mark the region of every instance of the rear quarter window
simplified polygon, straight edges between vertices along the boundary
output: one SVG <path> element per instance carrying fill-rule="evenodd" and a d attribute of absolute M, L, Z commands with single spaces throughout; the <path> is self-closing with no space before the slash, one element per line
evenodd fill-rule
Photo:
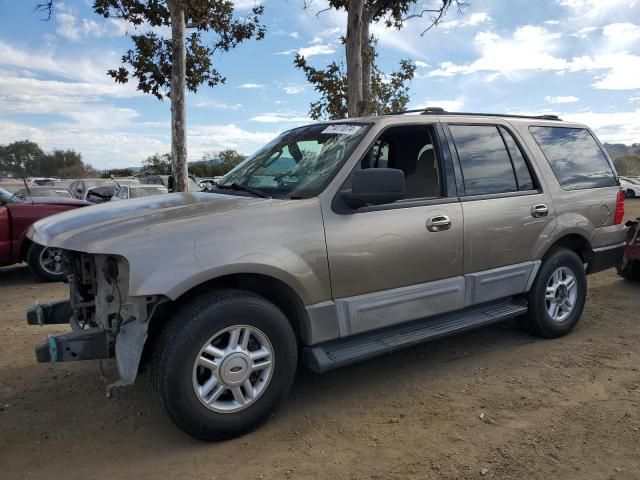
<path fill-rule="evenodd" d="M 561 187 L 566 190 L 573 190 L 614 186 L 617 184 L 612 168 L 601 149 L 591 134 L 587 129 L 577 128 L 534 126 L 530 126 L 529 130 L 546 157 Z"/>

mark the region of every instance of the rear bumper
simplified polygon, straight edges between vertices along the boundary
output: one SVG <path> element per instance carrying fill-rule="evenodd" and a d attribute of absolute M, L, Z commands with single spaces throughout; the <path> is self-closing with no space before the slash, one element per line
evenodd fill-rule
<path fill-rule="evenodd" d="M 615 267 L 621 264 L 623 258 L 625 246 L 625 242 L 621 243 L 597 248 L 593 248 L 593 251 L 587 272 L 588 274 L 595 273 L 611 268 Z"/>

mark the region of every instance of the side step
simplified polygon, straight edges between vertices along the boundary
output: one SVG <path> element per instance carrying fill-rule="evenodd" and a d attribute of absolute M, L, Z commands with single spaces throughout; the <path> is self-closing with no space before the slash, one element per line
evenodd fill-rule
<path fill-rule="evenodd" d="M 401 325 L 343 338 L 304 348 L 303 353 L 304 362 L 311 370 L 320 373 L 350 364 L 393 352 L 397 350 L 498 322 L 524 314 L 528 308 L 525 300 L 521 298 L 509 298 L 467 308 L 463 310 L 436 316 Z"/>

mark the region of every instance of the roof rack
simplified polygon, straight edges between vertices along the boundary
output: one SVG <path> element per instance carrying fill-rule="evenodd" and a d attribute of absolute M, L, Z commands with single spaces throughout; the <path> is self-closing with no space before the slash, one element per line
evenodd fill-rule
<path fill-rule="evenodd" d="M 423 115 L 458 115 L 481 116 L 493 117 L 516 118 L 523 118 L 543 120 L 562 121 L 558 116 L 553 114 L 533 115 L 503 114 L 486 113 L 466 112 L 449 112 L 440 107 L 427 107 L 425 108 L 393 112 L 383 115 L 398 115 L 410 113 L 419 113 Z"/>

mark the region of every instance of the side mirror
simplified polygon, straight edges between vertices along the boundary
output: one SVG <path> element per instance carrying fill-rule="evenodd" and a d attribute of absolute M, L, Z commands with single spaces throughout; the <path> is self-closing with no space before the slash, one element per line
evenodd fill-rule
<path fill-rule="evenodd" d="M 368 169 L 354 171 L 352 177 L 352 187 L 351 191 L 346 191 L 342 193 L 343 198 L 347 204 L 353 208 L 359 208 L 366 205 L 378 205 L 390 203 L 403 198 L 405 193 L 405 181 L 404 172 L 398 169 L 384 168 L 372 168 Z"/>

